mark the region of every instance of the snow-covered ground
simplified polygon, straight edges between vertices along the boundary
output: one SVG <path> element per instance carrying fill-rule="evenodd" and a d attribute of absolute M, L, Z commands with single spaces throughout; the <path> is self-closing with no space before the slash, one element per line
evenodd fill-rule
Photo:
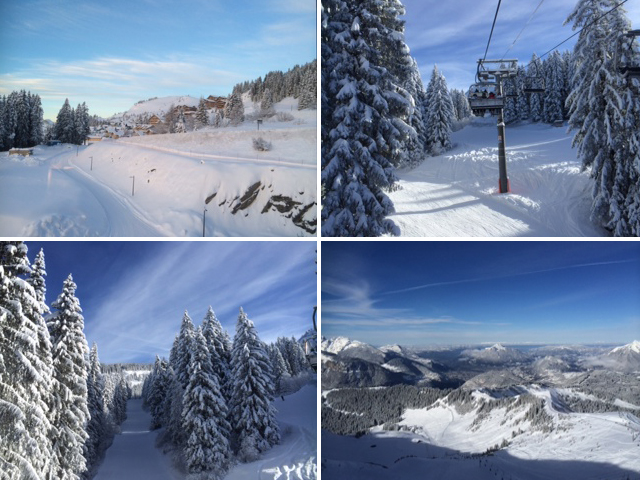
<path fill-rule="evenodd" d="M 317 475 L 316 460 L 317 456 L 316 399 L 317 388 L 313 385 L 307 385 L 296 393 L 275 401 L 275 405 L 282 438 L 281 443 L 264 454 L 258 461 L 234 466 L 225 478 L 227 480 L 248 480 L 252 479 L 269 480 L 308 480 L 315 479 Z M 127 419 L 122 426 L 122 433 L 116 436 L 93 480 L 184 480 L 187 475 L 177 470 L 172 464 L 171 459 L 155 446 L 156 438 L 161 430 L 149 431 L 151 418 L 149 413 L 143 410 L 141 399 L 128 400 Z"/>
<path fill-rule="evenodd" d="M 314 236 L 317 207 L 317 111 L 298 111 L 294 108 L 295 100 L 288 98 L 278 104 L 275 109 L 293 114 L 294 121 L 280 122 L 274 118 L 265 120 L 258 133 L 255 122 L 219 129 L 211 127 L 195 132 L 104 140 L 89 146 L 38 146 L 33 157 L 9 156 L 7 152 L 0 154 L 0 236 L 203 236 L 203 208 L 207 209 L 205 221 L 206 236 Z M 273 144 L 269 152 L 256 152 L 251 139 L 261 137 Z"/>
<path fill-rule="evenodd" d="M 171 480 L 182 480 L 184 476 L 175 470 L 171 464 L 170 458 L 164 455 L 161 450 L 154 446 L 160 430 L 148 431 L 151 420 L 150 414 L 142 409 L 142 399 L 130 399 L 127 405 L 127 418 L 121 427 L 121 434 L 116 436 L 112 445 L 107 451 L 103 462 L 99 467 L 94 480 L 136 479 Z"/>
<path fill-rule="evenodd" d="M 507 168 L 511 193 L 498 194 L 498 171 L 497 130 L 495 118 L 475 118 L 468 126 L 452 134 L 453 149 L 440 156 L 427 158 L 417 169 L 398 171 L 400 189 L 390 194 L 397 213 L 389 217 L 399 226 L 403 236 L 439 237 L 444 236 L 512 236 L 606 236 L 607 232 L 593 225 L 588 218 L 591 201 L 591 185 L 588 172 L 582 172 L 576 153 L 571 147 L 572 133 L 567 134 L 567 127 L 559 128 L 544 124 L 509 125 L 506 130 Z"/>
<path fill-rule="evenodd" d="M 247 480 L 251 479 L 270 480 L 309 480 L 317 478 L 317 386 L 308 384 L 296 393 L 285 397 L 284 401 L 278 397 L 273 405 L 278 410 L 277 417 L 281 432 L 281 443 L 265 453 L 261 459 L 255 462 L 236 465 L 225 478 L 225 480 Z"/>
<path fill-rule="evenodd" d="M 454 406 L 440 400 L 430 409 L 407 409 L 400 424 L 409 431 L 392 432 L 376 427 L 359 439 L 322 432 L 322 475 L 333 479 L 424 478 L 424 472 L 429 472 L 429 478 L 448 479 L 472 478 L 477 479 L 544 480 L 554 478 L 589 480 L 640 478 L 640 421 L 636 416 L 626 413 L 600 413 L 584 414 L 564 412 L 555 390 L 531 386 L 525 391 L 545 400 L 544 409 L 551 419 L 554 429 L 548 432 L 524 418 L 530 405 L 510 410 L 505 407 L 493 409 L 479 421 L 476 409 L 460 414 Z M 489 454 L 484 452 L 504 441 L 509 442 L 506 447 Z M 473 395 L 477 400 L 492 401 L 487 395 Z"/>

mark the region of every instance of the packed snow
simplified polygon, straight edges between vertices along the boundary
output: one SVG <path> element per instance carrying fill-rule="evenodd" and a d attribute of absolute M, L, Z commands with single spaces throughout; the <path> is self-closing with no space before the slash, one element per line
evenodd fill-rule
<path fill-rule="evenodd" d="M 276 105 L 277 110 L 290 112 L 294 121 L 280 122 L 275 118 L 265 119 L 258 133 L 255 123 L 245 123 L 237 127 L 215 128 L 209 127 L 196 132 L 103 140 L 88 146 L 37 146 L 32 157 L 9 156 L 8 152 L 0 153 L 0 236 L 203 236 L 203 217 L 206 236 L 314 236 L 317 206 L 316 111 L 293 109 L 295 99 L 288 98 Z M 270 151 L 258 152 L 253 149 L 252 138 L 261 137 L 273 143 Z"/>
<path fill-rule="evenodd" d="M 258 461 L 237 465 L 229 471 L 226 480 L 245 480 L 251 478 L 289 480 L 299 479 L 304 480 L 316 478 L 316 457 L 317 453 L 316 426 L 316 387 L 308 385 L 295 394 L 276 400 L 275 405 L 278 411 L 277 417 L 282 433 L 281 443 L 264 454 Z M 181 480 L 185 478 L 186 474 L 177 470 L 173 465 L 169 456 L 165 455 L 156 446 L 156 438 L 161 430 L 150 431 L 151 415 L 143 410 L 141 398 L 128 400 L 127 419 L 123 424 L 121 434 L 117 435 L 112 446 L 108 449 L 104 460 L 98 470 L 95 480 L 128 479 Z"/>
<path fill-rule="evenodd" d="M 532 236 L 606 236 L 608 232 L 595 226 L 589 219 L 592 184 L 587 171 L 582 171 L 581 164 L 571 146 L 572 134 L 567 133 L 566 126 L 559 128 L 546 124 L 530 123 L 508 125 L 506 132 L 507 168 L 511 193 L 498 194 L 498 156 L 496 118 L 474 118 L 470 124 L 451 135 L 453 149 L 441 155 L 427 158 L 418 168 L 398 170 L 399 189 L 388 194 L 395 206 L 396 213 L 389 216 L 399 227 L 403 236 L 446 237 L 461 236 L 505 236 L 509 237 Z"/>
<path fill-rule="evenodd" d="M 155 445 L 159 430 L 151 431 L 149 429 L 151 418 L 150 414 L 142 409 L 142 399 L 130 399 L 127 406 L 127 418 L 121 427 L 121 434 L 116 436 L 113 443 L 106 453 L 105 458 L 93 480 L 132 479 L 181 480 L 185 476 L 173 468 L 170 458 L 164 455 Z"/>

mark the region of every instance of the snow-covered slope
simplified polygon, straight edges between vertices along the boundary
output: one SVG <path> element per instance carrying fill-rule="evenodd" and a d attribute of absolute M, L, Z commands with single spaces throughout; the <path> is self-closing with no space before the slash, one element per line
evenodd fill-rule
<path fill-rule="evenodd" d="M 225 480 L 311 480 L 317 478 L 317 417 L 316 413 L 317 397 L 317 389 L 315 385 L 307 385 L 296 393 L 285 397 L 284 401 L 279 398 L 273 403 L 278 412 L 277 418 L 281 431 L 281 443 L 265 453 L 259 461 L 236 465 L 225 478 Z"/>
<path fill-rule="evenodd" d="M 555 390 L 536 387 L 523 387 L 505 391 L 497 395 L 475 392 L 466 400 L 439 400 L 428 409 L 407 409 L 400 424 L 403 431 L 384 431 L 379 427 L 373 428 L 369 434 L 359 438 L 338 436 L 322 431 L 322 473 L 333 479 L 372 479 L 393 478 L 420 479 L 429 471 L 429 478 L 448 479 L 472 478 L 479 479 L 543 480 L 552 478 L 587 479 L 635 478 L 640 476 L 640 421 L 636 416 L 626 413 L 582 414 L 568 413 Z"/>
<path fill-rule="evenodd" d="M 162 119 L 172 106 L 180 106 L 197 107 L 199 103 L 199 98 L 188 96 L 168 96 L 142 101 L 137 103 L 125 112 L 113 115 L 109 120 L 116 121 L 131 119 L 135 117 L 156 115 Z"/>
<path fill-rule="evenodd" d="M 418 357 L 406 349 L 386 347 L 379 349 L 362 342 L 344 337 L 337 337 L 332 339 L 324 339 L 321 344 L 322 384 L 324 389 L 344 387 L 364 387 L 387 386 L 400 383 L 408 383 L 425 384 L 441 381 L 441 376 L 434 369 L 433 362 Z"/>
<path fill-rule="evenodd" d="M 498 343 L 493 345 L 493 346 L 478 350 L 476 349 L 470 349 L 462 352 L 462 356 L 476 361 L 488 363 L 506 363 L 517 362 L 526 360 L 528 356 L 519 350 L 505 347 Z"/>
<path fill-rule="evenodd" d="M 439 156 L 428 158 L 417 168 L 398 172 L 400 189 L 389 194 L 397 213 L 389 217 L 399 226 L 403 236 L 437 237 L 446 236 L 607 236 L 606 232 L 594 226 L 589 219 L 591 200 L 591 182 L 589 172 L 583 171 L 574 151 L 571 147 L 571 135 L 566 133 L 566 129 L 540 124 L 509 125 L 506 132 L 507 164 L 511 194 L 498 194 L 498 157 L 495 119 L 476 118 L 470 125 L 452 134 L 453 149 Z"/>
<path fill-rule="evenodd" d="M 335 337 L 337 338 L 323 340 L 321 347 L 323 352 L 339 355 L 345 358 L 357 358 L 379 364 L 384 363 L 385 358 L 385 354 L 378 349 L 362 342 L 344 337 Z"/>
<path fill-rule="evenodd" d="M 251 140 L 258 136 L 254 125 L 244 124 L 238 127 L 214 128 L 183 134 L 170 134 L 102 141 L 89 146 L 36 147 L 34 157 L 24 158 L 0 153 L 0 236 L 202 236 L 204 213 L 206 236 L 315 236 L 317 211 L 316 112 L 295 110 L 293 122 L 264 121 L 259 135 L 273 144 L 271 152 L 255 152 Z M 277 106 L 283 110 L 290 106 L 291 98 Z"/>

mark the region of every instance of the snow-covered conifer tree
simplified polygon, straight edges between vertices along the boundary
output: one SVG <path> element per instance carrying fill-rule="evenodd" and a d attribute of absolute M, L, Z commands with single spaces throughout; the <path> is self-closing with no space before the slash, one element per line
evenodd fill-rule
<path fill-rule="evenodd" d="M 402 143 L 405 133 L 397 128 L 411 106 L 399 95 L 388 70 L 383 67 L 383 59 L 376 47 L 388 31 L 374 12 L 379 9 L 373 0 L 358 2 L 346 2 L 339 0 L 322 0 L 322 25 L 323 59 L 322 63 L 323 93 L 322 186 L 323 190 L 322 231 L 323 236 L 379 236 L 385 234 L 400 234 L 392 220 L 384 218 L 394 211 L 392 203 L 384 191 L 392 188 L 396 180 L 393 167 L 402 163 L 407 153 Z"/>
<path fill-rule="evenodd" d="M 631 78 L 616 69 L 614 52 L 625 52 L 631 63 L 637 63 L 639 58 L 637 46 L 631 38 L 621 35 L 631 27 L 624 10 L 612 0 L 580 0 L 566 21 L 573 22 L 573 29 L 591 25 L 581 30 L 574 49 L 575 73 L 573 79 L 573 88 L 567 100 L 570 115 L 569 126 L 575 133 L 573 144 L 577 149 L 584 167 L 589 169 L 594 180 L 591 218 L 618 236 L 640 235 L 639 213 L 640 209 L 640 109 L 638 81 Z"/>
<path fill-rule="evenodd" d="M 235 431 L 236 446 L 238 457 L 243 461 L 250 461 L 255 459 L 255 455 L 263 452 L 280 441 L 279 429 L 275 419 L 275 409 L 272 404 L 273 398 L 273 380 L 271 376 L 269 359 L 264 345 L 258 337 L 253 324 L 241 308 L 234 338 L 232 354 L 233 382 L 232 409 L 232 424 Z"/>
<path fill-rule="evenodd" d="M 206 345 L 206 340 L 199 330 L 194 337 L 194 349 L 188 369 L 189 379 L 183 399 L 182 424 L 186 438 L 186 444 L 184 450 L 188 471 L 194 473 L 208 472 L 208 478 L 213 480 L 222 478 L 228 469 L 230 453 L 229 439 L 226 435 L 231 429 L 227 419 L 228 410 L 211 363 L 210 355 Z"/>
<path fill-rule="evenodd" d="M 229 97 L 225 106 L 224 114 L 224 118 L 228 119 L 231 125 L 236 126 L 244 121 L 244 107 L 242 99 L 240 95 L 236 93 L 232 93 Z"/>
<path fill-rule="evenodd" d="M 102 445 L 108 434 L 108 425 L 107 427 L 104 411 L 104 400 L 103 396 L 104 384 L 100 363 L 98 356 L 97 344 L 93 343 L 89 356 L 89 368 L 87 381 L 88 401 L 88 408 L 90 416 L 86 429 L 88 436 L 87 442 L 85 444 L 85 456 L 88 468 L 91 469 L 96 463 L 99 457 Z"/>
<path fill-rule="evenodd" d="M 260 107 L 260 115 L 264 117 L 270 117 L 275 114 L 275 110 L 273 104 L 273 97 L 270 89 L 266 88 L 263 93 L 261 102 Z"/>
<path fill-rule="evenodd" d="M 52 383 L 51 349 L 42 315 L 41 305 L 33 288 L 24 278 L 31 273 L 26 246 L 23 242 L 0 242 L 0 419 L 0 471 L 10 478 L 51 478 L 56 465 L 49 434 L 55 431 L 50 421 L 49 411 L 52 400 L 50 393 Z"/>
<path fill-rule="evenodd" d="M 542 63 L 535 53 L 533 53 L 532 58 L 528 66 L 527 71 L 529 86 L 532 88 L 542 88 L 542 82 L 541 78 L 544 78 L 544 73 Z M 531 93 L 529 99 L 530 117 L 533 122 L 538 122 L 542 120 L 543 108 L 541 94 L 537 93 Z"/>
<path fill-rule="evenodd" d="M 272 372 L 275 386 L 274 391 L 276 393 L 281 393 L 281 381 L 283 377 L 289 375 L 289 373 L 284 359 L 279 348 L 275 344 L 271 344 L 268 348 L 268 352 L 271 364 Z"/>
<path fill-rule="evenodd" d="M 164 425 L 165 417 L 165 399 L 171 383 L 173 373 L 167 361 L 156 356 L 155 362 L 151 377 L 148 395 L 145 402 L 148 407 L 152 417 L 151 430 L 156 429 Z"/>
<path fill-rule="evenodd" d="M 543 120 L 547 123 L 553 123 L 559 120 L 563 120 L 563 106 L 564 102 L 562 97 L 563 91 L 563 75 L 562 58 L 556 49 L 545 63 L 545 96 L 543 116 Z"/>
<path fill-rule="evenodd" d="M 180 331 L 178 337 L 175 354 L 175 360 L 172 366 L 175 374 L 182 387 L 186 388 L 188 381 L 188 366 L 191 360 L 190 358 L 193 347 L 193 341 L 195 334 L 195 329 L 192 321 L 186 310 L 182 320 Z"/>
<path fill-rule="evenodd" d="M 86 461 L 83 454 L 84 444 L 88 437 L 85 427 L 89 418 L 87 385 L 89 348 L 83 331 L 84 321 L 79 301 L 75 294 L 77 287 L 70 274 L 63 284 L 62 292 L 51 306 L 56 310 L 48 320 L 47 325 L 50 331 L 53 348 L 54 386 L 53 390 L 54 402 L 54 416 L 53 421 L 56 431 L 51 439 L 57 460 L 56 479 L 78 479 L 86 471 Z"/>
<path fill-rule="evenodd" d="M 223 329 L 214 312 L 210 305 L 202 324 L 202 333 L 206 341 L 207 347 L 210 353 L 213 370 L 222 391 L 225 396 L 225 400 L 229 401 L 229 396 L 231 385 L 230 356 L 231 352 L 225 340 Z"/>
<path fill-rule="evenodd" d="M 451 134 L 451 126 L 455 116 L 451 99 L 445 78 L 435 65 L 433 70 L 430 82 L 427 91 L 427 102 L 428 106 L 427 117 L 427 136 L 432 154 L 437 155 L 451 148 L 450 136 Z"/>
<path fill-rule="evenodd" d="M 29 124 L 30 128 L 29 135 L 29 146 L 35 146 L 41 144 L 43 140 L 43 111 L 40 97 L 36 94 L 31 97 L 29 116 Z"/>
<path fill-rule="evenodd" d="M 197 128 L 202 128 L 208 125 L 208 115 L 206 107 L 206 103 L 203 97 L 201 97 L 199 102 L 198 109 L 196 115 L 196 124 Z"/>
<path fill-rule="evenodd" d="M 529 95 L 524 93 L 523 90 L 525 88 L 527 80 L 527 75 L 525 65 L 519 65 L 517 71 L 515 83 L 516 92 L 518 96 L 516 100 L 516 109 L 518 113 L 518 119 L 522 121 L 530 119 Z"/>
<path fill-rule="evenodd" d="M 73 122 L 71 114 L 71 107 L 67 98 L 57 116 L 55 127 L 55 134 L 57 139 L 64 143 L 70 143 L 72 139 L 70 138 L 70 134 L 73 129 Z"/>
<path fill-rule="evenodd" d="M 298 98 L 298 110 L 307 109 L 316 109 L 317 95 L 317 64 L 316 60 L 312 60 L 310 67 L 306 69 L 300 85 L 300 94 Z"/>

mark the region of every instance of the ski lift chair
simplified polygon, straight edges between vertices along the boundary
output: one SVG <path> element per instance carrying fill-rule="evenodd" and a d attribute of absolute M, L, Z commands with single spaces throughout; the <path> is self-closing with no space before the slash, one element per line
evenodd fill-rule
<path fill-rule="evenodd" d="M 491 110 L 503 108 L 505 99 L 496 92 L 497 84 L 494 82 L 485 81 L 472 84 L 467 95 L 469 104 L 472 110 L 475 115 L 483 115 L 486 110 Z"/>
<path fill-rule="evenodd" d="M 545 80 L 543 76 L 539 72 L 537 63 L 534 62 L 531 64 L 535 66 L 535 75 L 530 76 L 528 75 L 525 76 L 525 84 L 522 90 L 524 94 L 540 94 L 546 92 Z"/>
<path fill-rule="evenodd" d="M 636 65 L 629 65 L 625 64 L 621 65 L 618 65 L 618 59 L 620 52 L 616 51 L 616 58 L 615 62 L 618 67 L 619 72 L 633 78 L 640 78 L 640 66 Z M 635 37 L 640 36 L 640 30 L 631 30 L 622 35 L 635 38 Z M 621 51 L 621 48 L 617 49 Z"/>

